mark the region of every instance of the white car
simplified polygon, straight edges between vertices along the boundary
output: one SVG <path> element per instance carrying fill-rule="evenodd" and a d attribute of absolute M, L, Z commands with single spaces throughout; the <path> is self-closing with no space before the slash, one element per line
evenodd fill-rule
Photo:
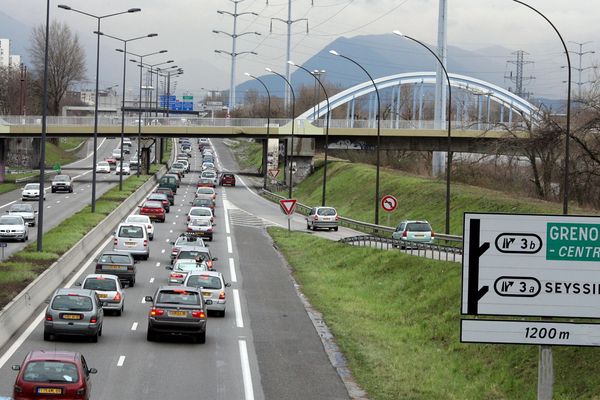
<path fill-rule="evenodd" d="M 105 161 L 100 161 L 102 162 L 98 162 L 96 166 L 96 173 L 109 173 L 111 172 L 110 165 L 109 163 Z"/>
<path fill-rule="evenodd" d="M 131 165 L 129 166 L 138 166 L 139 162 L 139 161 L 138 157 L 137 152 L 132 156 L 131 156 L 129 164 Z"/>
<path fill-rule="evenodd" d="M 206 306 L 207 310 L 216 312 L 218 316 L 223 317 L 225 316 L 226 306 L 226 288 L 231 286 L 231 284 L 225 282 L 221 273 L 214 271 L 190 271 L 187 275 L 183 285 L 186 286 L 202 288 L 202 294 L 205 300 L 212 300 L 212 304 Z"/>
<path fill-rule="evenodd" d="M 11 205 L 7 213 L 12 216 L 18 216 L 22 217 L 29 226 L 35 226 L 36 222 L 36 217 L 37 211 L 34 210 L 31 204 L 17 203 L 12 205 Z"/>
<path fill-rule="evenodd" d="M 21 216 L 9 215 L 0 216 L 0 239 L 16 239 L 24 242 L 28 240 L 29 227 Z"/>
<path fill-rule="evenodd" d="M 21 197 L 23 201 L 28 200 L 35 200 L 39 199 L 40 195 L 40 187 L 39 183 L 29 183 L 23 188 Z M 43 197 L 44 201 L 46 199 L 44 191 Z"/>
<path fill-rule="evenodd" d="M 131 215 L 126 218 L 125 223 L 138 223 L 145 224 L 148 234 L 150 240 L 153 240 L 154 236 L 154 226 L 152 222 L 148 216 L 144 215 Z"/>
<path fill-rule="evenodd" d="M 118 175 L 122 173 L 124 175 L 130 175 L 131 172 L 129 164 L 124 162 L 122 165 L 122 170 L 119 162 L 117 164 L 115 172 Z"/>
<path fill-rule="evenodd" d="M 209 170 L 215 170 L 215 166 L 214 163 L 210 162 L 203 162 L 202 167 L 202 171 Z"/>
<path fill-rule="evenodd" d="M 125 293 L 118 277 L 114 275 L 106 274 L 88 274 L 81 285 L 83 289 L 95 290 L 100 300 L 104 303 L 102 307 L 105 310 L 110 310 L 115 312 L 119 316 L 123 313 L 124 309 Z"/>
<path fill-rule="evenodd" d="M 212 179 L 213 182 L 216 186 L 218 183 L 218 177 L 215 171 L 213 170 L 205 170 L 201 173 L 200 178 Z"/>
<path fill-rule="evenodd" d="M 191 219 L 198 219 L 207 220 L 211 222 L 212 224 L 214 221 L 214 216 L 212 211 L 211 208 L 205 207 L 191 207 L 190 211 L 189 211 L 187 216 L 187 220 L 188 224 Z"/>
<path fill-rule="evenodd" d="M 115 148 L 112 152 L 112 157 L 117 160 L 120 160 L 121 156 L 121 149 L 119 148 Z"/>

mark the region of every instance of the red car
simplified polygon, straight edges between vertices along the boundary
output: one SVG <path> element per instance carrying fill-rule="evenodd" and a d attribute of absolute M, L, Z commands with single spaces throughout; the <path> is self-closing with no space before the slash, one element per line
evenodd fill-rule
<path fill-rule="evenodd" d="M 19 400 L 60 398 L 61 399 L 90 399 L 91 384 L 89 375 L 97 373 L 96 369 L 88 367 L 84 357 L 80 353 L 65 351 L 33 351 L 28 353 L 21 365 L 13 365 L 12 370 L 19 371 L 13 389 L 13 400 Z"/>
<path fill-rule="evenodd" d="M 115 166 L 116 168 L 117 160 L 115 158 L 111 157 L 107 158 L 104 160 L 107 162 L 112 166 Z"/>
<path fill-rule="evenodd" d="M 197 184 L 197 187 L 210 187 L 214 188 L 215 186 L 213 179 L 207 178 L 200 178 Z"/>
<path fill-rule="evenodd" d="M 236 182 L 235 175 L 231 173 L 223 173 L 220 178 L 220 185 L 223 186 L 235 186 Z"/>
<path fill-rule="evenodd" d="M 162 203 L 158 201 L 146 201 L 140 206 L 140 210 L 139 214 L 148 216 L 152 220 L 156 220 L 161 222 L 165 222 L 166 216 L 166 212 L 164 208 Z"/>

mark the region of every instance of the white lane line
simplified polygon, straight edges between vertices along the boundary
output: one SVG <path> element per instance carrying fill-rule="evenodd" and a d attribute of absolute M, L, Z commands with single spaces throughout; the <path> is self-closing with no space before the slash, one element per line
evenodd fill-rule
<path fill-rule="evenodd" d="M 241 309 L 241 304 L 239 294 L 239 290 L 237 289 L 233 289 L 234 305 L 234 309 L 236 316 L 236 326 L 239 328 L 243 328 L 244 324 Z"/>
<path fill-rule="evenodd" d="M 159 262 L 157 262 L 156 265 L 156 267 L 159 267 L 161 263 Z"/>
<path fill-rule="evenodd" d="M 178 218 L 179 216 L 180 215 L 175 215 L 175 218 Z"/>
<path fill-rule="evenodd" d="M 224 204 L 223 207 L 223 211 L 225 223 L 226 233 L 229 234 L 230 234 L 230 228 L 228 212 L 228 211 Z"/>
<path fill-rule="evenodd" d="M 132 332 L 133 331 L 137 330 L 138 324 L 138 322 L 134 322 L 131 328 Z"/>
<path fill-rule="evenodd" d="M 172 228 L 169 232 L 169 233 L 173 233 L 173 232 Z"/>
<path fill-rule="evenodd" d="M 141 303 L 144 304 L 146 303 L 145 298 L 146 297 L 142 297 Z"/>
<path fill-rule="evenodd" d="M 1 206 L 0 205 L 0 209 L 8 206 L 13 204 L 17 202 L 16 200 L 14 201 L 12 201 Z"/>
<path fill-rule="evenodd" d="M 161 252 L 161 254 L 164 254 L 165 253 L 165 249 L 162 249 Z"/>
<path fill-rule="evenodd" d="M 57 205 L 58 204 L 62 202 L 59 200 L 56 201 Z"/>
<path fill-rule="evenodd" d="M 69 196 L 65 196 L 66 199 L 69 199 Z"/>
<path fill-rule="evenodd" d="M 149 283 L 153 284 L 152 283 L 154 282 L 155 278 L 153 277 L 149 280 Z"/>
<path fill-rule="evenodd" d="M 21 335 L 0 358 L 0 370 L 5 364 L 23 344 L 43 319 L 46 311 L 45 309 L 40 313 L 38 315 Z M 80 277 L 89 266 L 99 255 L 102 250 L 111 242 L 113 238 L 109 237 L 100 245 L 98 249 L 82 266 L 67 283 L 65 287 L 71 287 Z"/>
<path fill-rule="evenodd" d="M 173 224 L 174 225 L 177 223 L 174 221 Z"/>
<path fill-rule="evenodd" d="M 229 258 L 230 273 L 231 277 L 231 281 L 235 283 L 237 282 L 237 278 L 235 268 L 234 258 Z"/>
<path fill-rule="evenodd" d="M 227 236 L 227 245 L 228 253 L 231 254 L 233 253 L 232 247 L 232 243 L 231 238 L 230 236 Z"/>
<path fill-rule="evenodd" d="M 254 400 L 253 386 L 248 354 L 246 340 L 240 338 L 239 343 L 240 358 L 242 371 L 245 397 L 245 400 Z"/>
<path fill-rule="evenodd" d="M 47 206 L 47 209 L 50 209 L 51 207 L 52 206 Z"/>
<path fill-rule="evenodd" d="M 121 355 L 118 360 L 117 365 L 118 367 L 122 367 L 125 361 L 125 358 L 127 358 L 123 355 Z"/>
<path fill-rule="evenodd" d="M 168 238 L 164 240 L 166 241 L 164 242 L 168 242 L 167 243 L 171 240 Z"/>
<path fill-rule="evenodd" d="M 181 209 L 176 210 L 179 212 L 181 212 Z"/>

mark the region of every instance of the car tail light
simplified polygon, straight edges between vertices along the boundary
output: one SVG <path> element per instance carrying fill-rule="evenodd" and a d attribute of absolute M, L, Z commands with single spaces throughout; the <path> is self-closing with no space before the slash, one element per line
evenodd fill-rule
<path fill-rule="evenodd" d="M 404 232 L 403 230 L 402 237 L 406 238 L 407 236 L 407 232 L 408 232 L 406 229 Z"/>
<path fill-rule="evenodd" d="M 118 239 L 116 238 L 114 238 L 114 242 L 113 243 L 115 246 L 118 245 Z"/>
<path fill-rule="evenodd" d="M 122 298 L 121 294 L 118 292 L 117 291 L 115 297 L 114 295 L 114 300 L 116 301 L 120 301 Z"/>
<path fill-rule="evenodd" d="M 45 318 L 46 321 L 53 321 L 53 317 L 51 315 L 47 314 Z"/>
<path fill-rule="evenodd" d="M 188 232 L 192 232 L 193 230 L 193 229 L 189 227 L 185 230 Z"/>
<path fill-rule="evenodd" d="M 339 215 L 336 215 L 335 220 L 337 221 L 341 220 L 340 219 Z"/>
<path fill-rule="evenodd" d="M 91 317 L 90 319 L 90 323 L 93 324 L 97 323 L 97 318 L 95 317 Z"/>
<path fill-rule="evenodd" d="M 213 232 L 213 229 L 212 228 L 208 228 L 207 231 L 208 232 Z"/>
<path fill-rule="evenodd" d="M 15 384 L 13 388 L 14 388 L 14 393 L 22 393 L 23 391 L 23 389 L 19 386 Z"/>
<path fill-rule="evenodd" d="M 148 241 L 146 240 L 144 240 L 143 245 L 145 247 L 149 246 L 148 245 Z"/>
<path fill-rule="evenodd" d="M 212 260 L 208 260 L 207 262 L 207 266 L 209 269 L 213 269 L 213 264 Z"/>
<path fill-rule="evenodd" d="M 431 237 L 433 238 L 435 236 L 435 232 L 433 231 L 431 231 Z"/>
<path fill-rule="evenodd" d="M 152 308 L 150 311 L 149 315 L 152 316 L 160 316 L 164 315 L 164 310 L 155 308 Z"/>
<path fill-rule="evenodd" d="M 226 292 L 222 291 L 219 294 L 219 298 L 220 300 L 224 300 L 225 298 L 225 293 Z"/>
<path fill-rule="evenodd" d="M 318 221 L 318 219 L 319 219 L 317 215 L 314 216 L 314 221 Z"/>
<path fill-rule="evenodd" d="M 204 311 L 200 310 L 195 310 L 193 311 L 192 312 L 192 317 L 195 318 L 201 318 L 201 319 L 206 317 Z"/>
<path fill-rule="evenodd" d="M 80 396 L 84 396 L 86 393 L 86 389 L 87 388 L 83 387 L 76 390 L 76 395 Z"/>
<path fill-rule="evenodd" d="M 214 221 L 214 217 L 210 217 L 212 218 L 210 220 L 212 224 Z"/>
<path fill-rule="evenodd" d="M 171 273 L 170 276 L 171 279 L 183 279 L 185 276 L 183 274 L 177 273 Z"/>
<path fill-rule="evenodd" d="M 152 227 L 152 225 L 147 225 L 147 229 L 151 229 Z"/>

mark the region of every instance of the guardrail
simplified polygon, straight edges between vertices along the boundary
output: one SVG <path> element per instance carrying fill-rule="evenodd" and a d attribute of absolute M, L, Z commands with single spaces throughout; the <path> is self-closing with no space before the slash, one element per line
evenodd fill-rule
<path fill-rule="evenodd" d="M 408 254 L 434 259 L 457 262 L 457 256 L 462 256 L 462 248 L 442 245 L 434 243 L 426 243 L 410 241 L 406 241 L 369 235 L 359 235 L 361 236 L 348 237 L 340 239 L 339 242 L 348 244 L 389 250 L 392 249 L 398 249 Z"/>
<path fill-rule="evenodd" d="M 381 237 L 384 235 L 390 236 L 395 231 L 394 227 L 373 224 L 344 217 L 340 217 L 340 225 L 365 232 L 369 232 L 376 236 Z M 449 235 L 436 233 L 435 236 L 436 241 L 442 241 L 450 243 L 449 247 L 457 248 L 458 244 L 462 245 L 463 236 L 453 235 Z M 263 189 L 261 193 L 265 197 L 273 201 L 279 202 L 279 200 L 286 199 L 286 197 L 279 195 L 268 190 Z M 301 203 L 297 202 L 296 212 L 307 216 L 312 207 L 306 205 Z"/>

